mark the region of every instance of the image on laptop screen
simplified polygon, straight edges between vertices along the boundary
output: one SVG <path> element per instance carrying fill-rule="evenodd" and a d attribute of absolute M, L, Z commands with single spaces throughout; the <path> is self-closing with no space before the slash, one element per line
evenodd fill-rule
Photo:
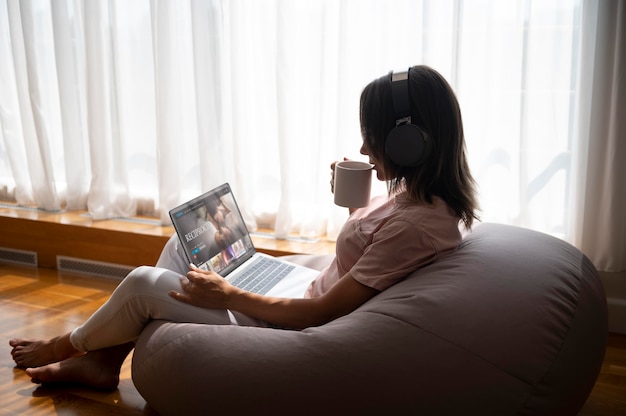
<path fill-rule="evenodd" d="M 229 185 L 224 184 L 170 211 L 171 218 L 190 262 L 200 268 L 213 270 L 224 277 L 231 271 L 254 254 L 255 250 L 248 232 Z"/>

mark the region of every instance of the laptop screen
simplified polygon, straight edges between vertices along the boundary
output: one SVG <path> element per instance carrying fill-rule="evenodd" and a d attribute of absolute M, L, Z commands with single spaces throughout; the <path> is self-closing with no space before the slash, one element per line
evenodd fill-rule
<path fill-rule="evenodd" d="M 224 277 L 256 252 L 228 182 L 170 211 L 170 217 L 189 261 L 200 268 L 213 270 Z"/>

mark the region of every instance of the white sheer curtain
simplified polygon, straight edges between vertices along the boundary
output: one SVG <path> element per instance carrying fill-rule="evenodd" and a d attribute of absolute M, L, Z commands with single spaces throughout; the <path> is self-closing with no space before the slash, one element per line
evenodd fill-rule
<path fill-rule="evenodd" d="M 626 2 L 619 0 L 601 0 L 585 3 L 582 56 L 589 58 L 582 61 L 578 116 L 578 167 L 576 184 L 582 190 L 578 195 L 577 214 L 575 218 L 574 243 L 593 260 L 597 268 L 604 271 L 617 272 L 626 272 L 626 164 L 624 160 L 626 151 Z"/>
<path fill-rule="evenodd" d="M 329 163 L 342 157 L 359 158 L 358 96 L 365 83 L 393 69 L 424 63 L 437 69 L 452 83 L 461 102 L 472 169 L 479 184 L 483 220 L 517 224 L 551 233 L 584 247 L 577 230 L 583 229 L 595 259 L 623 259 L 606 266 L 624 269 L 623 227 L 623 178 L 610 168 L 601 179 L 589 175 L 587 145 L 596 142 L 578 121 L 590 117 L 593 109 L 586 99 L 600 88 L 583 66 L 598 53 L 584 46 L 599 36 L 588 10 L 624 9 L 622 3 L 575 0 L 229 0 L 101 0 L 0 0 L 0 198 L 48 210 L 87 209 L 95 219 L 143 214 L 154 215 L 167 223 L 167 211 L 182 201 L 223 182 L 231 182 L 250 227 L 273 227 L 279 238 L 293 232 L 308 237 L 336 234 L 347 213 L 332 205 L 329 190 Z M 616 202 L 604 224 L 622 224 L 619 230 L 595 232 L 592 208 L 585 204 L 598 182 L 611 183 Z M 615 149 L 624 125 L 615 125 L 610 134 L 599 133 L 610 142 L 600 144 L 604 150 Z M 623 20 L 614 23 L 621 31 L 606 34 L 620 45 L 614 50 L 623 51 Z M 613 115 L 623 114 L 623 103 L 599 99 Z M 623 52 L 622 71 L 616 71 L 615 86 L 623 85 Z"/>

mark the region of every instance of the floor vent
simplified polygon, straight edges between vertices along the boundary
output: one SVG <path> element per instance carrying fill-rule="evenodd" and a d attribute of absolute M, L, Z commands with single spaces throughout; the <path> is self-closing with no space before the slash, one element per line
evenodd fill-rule
<path fill-rule="evenodd" d="M 35 252 L 20 250 L 8 248 L 0 247 L 0 262 L 7 263 L 15 264 L 24 266 L 37 267 L 38 263 L 37 257 L 37 253 Z"/>
<path fill-rule="evenodd" d="M 69 272 L 122 280 L 135 267 L 124 265 L 83 259 L 63 256 L 57 256 L 57 269 L 62 272 Z"/>

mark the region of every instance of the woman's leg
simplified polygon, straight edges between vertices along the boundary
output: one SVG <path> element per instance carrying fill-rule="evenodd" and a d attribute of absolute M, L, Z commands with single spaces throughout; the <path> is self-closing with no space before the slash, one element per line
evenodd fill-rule
<path fill-rule="evenodd" d="M 228 311 L 216 309 L 205 309 L 177 301 L 168 295 L 169 290 L 183 291 L 180 282 L 180 274 L 164 269 L 143 266 L 134 270 L 120 283 L 107 302 L 90 317 L 87 321 L 72 332 L 70 339 L 73 346 L 80 351 L 90 351 L 122 344 L 136 339 L 149 321 L 159 319 L 177 322 L 181 322 L 228 325 L 232 323 Z"/>
<path fill-rule="evenodd" d="M 26 372 L 35 383 L 78 383 L 100 389 L 113 389 L 117 387 L 121 365 L 134 346 L 134 341 L 151 319 L 162 319 L 177 322 L 184 322 L 214 324 L 232 324 L 251 325 L 266 326 L 263 322 L 238 314 L 236 322 L 229 311 L 204 309 L 176 301 L 167 294 L 170 289 L 181 291 L 180 274 L 167 270 L 148 267 L 140 267 L 129 274 L 116 289 L 107 302 L 90 317 L 85 323 L 71 333 L 45 341 L 35 341 L 16 339 L 10 341 L 14 361 L 21 367 L 37 367 L 27 368 Z"/>
<path fill-rule="evenodd" d="M 25 368 L 30 367 L 37 367 L 83 354 L 72 345 L 70 341 L 70 333 L 65 334 L 48 340 L 12 339 L 8 342 L 12 348 L 11 354 L 15 362 L 17 367 Z"/>
<path fill-rule="evenodd" d="M 229 324 L 236 323 L 227 310 L 205 309 L 177 301 L 167 294 L 170 289 L 181 291 L 180 274 L 168 270 L 144 266 L 134 270 L 120 283 L 107 302 L 98 309 L 85 323 L 68 334 L 45 341 L 36 341 L 20 339 L 11 340 L 12 354 L 17 365 L 21 367 L 37 367 L 78 355 L 82 352 L 91 351 L 124 344 L 135 340 L 149 321 L 157 319 L 179 322 L 214 324 Z M 242 325 L 266 326 L 263 322 L 248 318 L 240 317 Z"/>
<path fill-rule="evenodd" d="M 177 234 L 173 234 L 164 247 L 156 264 L 156 267 L 171 270 L 179 273 L 183 275 L 189 271 L 189 262 Z"/>
<path fill-rule="evenodd" d="M 97 389 L 112 390 L 118 386 L 121 367 L 128 354 L 134 347 L 134 342 L 93 351 L 58 362 L 53 363 L 40 367 L 26 369 L 26 373 L 34 383 L 79 383 Z"/>

